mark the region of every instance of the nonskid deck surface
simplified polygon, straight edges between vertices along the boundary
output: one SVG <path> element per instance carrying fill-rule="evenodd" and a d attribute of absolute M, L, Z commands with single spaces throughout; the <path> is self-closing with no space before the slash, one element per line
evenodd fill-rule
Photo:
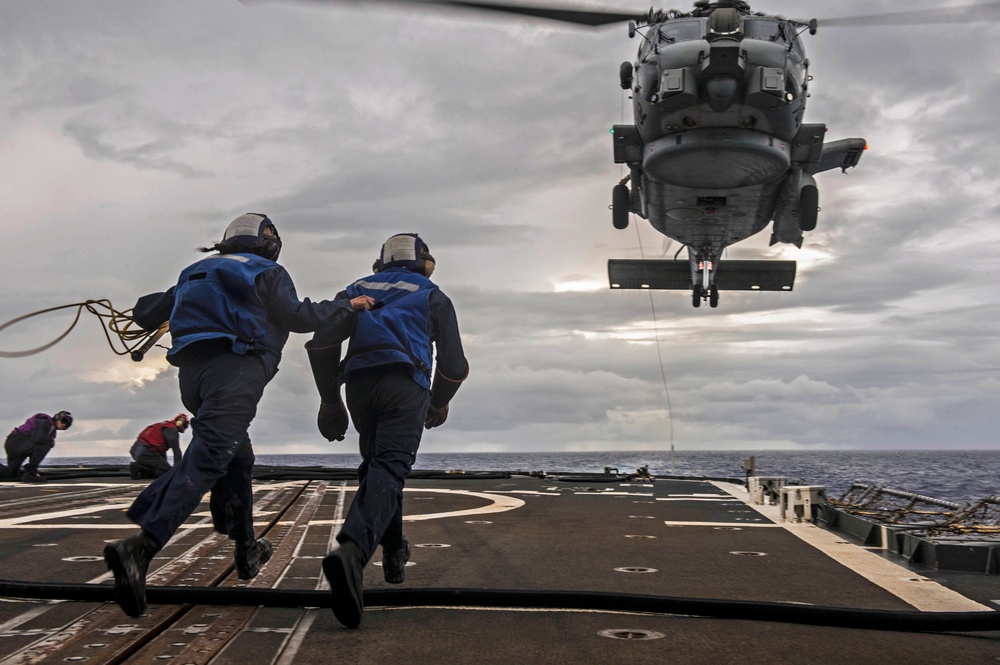
<path fill-rule="evenodd" d="M 976 604 L 811 524 L 783 525 L 745 503 L 745 492 L 736 486 L 697 480 L 605 482 L 517 476 L 409 481 L 405 495 L 406 533 L 414 548 L 405 584 L 396 587 L 383 582 L 379 551 L 365 570 L 365 589 L 471 589 L 593 592 L 752 601 L 773 601 L 882 610 L 993 611 L 996 604 Z M 0 663 L 299 663 L 332 662 L 383 663 L 593 663 L 621 659 L 630 663 L 725 663 L 745 660 L 798 663 L 983 663 L 1000 661 L 1000 635 L 996 632 L 954 634 L 895 632 L 701 617 L 535 607 L 368 606 L 360 630 L 342 629 L 328 609 L 151 604 L 145 616 L 132 620 L 111 603 L 0 600 Z M 111 477 L 33 485 L 0 483 L 0 577 L 17 581 L 111 584 L 101 554 L 104 543 L 136 532 L 123 513 L 145 483 Z M 275 545 L 275 555 L 249 587 L 325 591 L 320 562 L 330 548 L 357 485 L 353 480 L 283 480 L 255 482 L 257 530 Z M 234 574 L 231 543 L 213 532 L 205 503 L 151 563 L 150 586 L 246 586 Z"/>

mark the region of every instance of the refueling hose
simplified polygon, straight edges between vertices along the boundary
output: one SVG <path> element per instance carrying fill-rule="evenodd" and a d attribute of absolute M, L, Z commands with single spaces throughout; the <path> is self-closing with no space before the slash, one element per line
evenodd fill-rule
<path fill-rule="evenodd" d="M 49 349 L 67 336 L 77 324 L 84 309 L 98 317 L 112 351 L 118 355 L 130 355 L 134 361 L 140 361 L 143 357 L 168 330 L 167 323 L 153 331 L 133 328 L 134 322 L 130 316 L 131 309 L 120 311 L 116 310 L 108 299 L 95 299 L 82 302 L 47 308 L 14 318 L 0 325 L 0 332 L 16 323 L 35 316 L 62 309 L 77 308 L 76 315 L 68 329 L 55 339 L 41 346 L 22 351 L 12 352 L 0 351 L 0 358 L 16 358 L 30 356 Z M 112 335 L 116 337 L 124 350 L 116 348 Z"/>
<path fill-rule="evenodd" d="M 530 608 L 609 611 L 760 621 L 905 632 L 1000 631 L 1000 611 L 964 612 L 928 612 L 843 608 L 776 602 L 705 599 L 598 592 L 494 590 L 490 589 L 427 588 L 420 589 L 364 591 L 364 606 L 369 607 L 484 607 L 496 609 Z M 332 607 L 330 591 L 317 591 L 228 587 L 203 587 L 147 586 L 146 595 L 149 604 L 176 604 L 262 606 L 275 608 Z M 91 602 L 114 602 L 112 585 L 19 582 L 0 579 L 0 596 L 21 598 Z"/>

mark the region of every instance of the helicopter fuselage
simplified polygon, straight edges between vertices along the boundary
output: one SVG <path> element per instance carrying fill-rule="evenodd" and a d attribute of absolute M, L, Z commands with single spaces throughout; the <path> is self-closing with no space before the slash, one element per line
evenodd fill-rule
<path fill-rule="evenodd" d="M 724 248 L 758 233 L 774 222 L 771 241 L 802 245 L 803 233 L 815 229 L 819 198 L 813 174 L 830 168 L 855 166 L 864 147 L 864 139 L 848 139 L 824 145 L 825 125 L 803 123 L 810 77 L 804 49 L 792 23 L 778 17 L 741 14 L 736 8 L 716 8 L 702 16 L 684 16 L 649 25 L 634 63 L 622 63 L 621 86 L 631 92 L 636 124 L 614 126 L 615 162 L 629 165 L 631 188 L 622 183 L 614 191 L 613 220 L 618 229 L 627 225 L 629 212 L 647 219 L 655 229 L 687 247 L 694 302 L 710 298 L 714 307 L 718 298 L 715 275 Z M 751 284 L 727 288 L 756 288 Z"/>

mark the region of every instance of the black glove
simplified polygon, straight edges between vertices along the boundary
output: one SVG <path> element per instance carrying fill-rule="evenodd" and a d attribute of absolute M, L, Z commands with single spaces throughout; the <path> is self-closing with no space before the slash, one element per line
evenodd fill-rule
<path fill-rule="evenodd" d="M 429 429 L 437 427 L 443 424 L 447 419 L 450 405 L 446 404 L 440 408 L 429 404 L 425 419 L 425 428 Z"/>
<path fill-rule="evenodd" d="M 335 403 L 321 402 L 317 420 L 317 425 L 320 432 L 328 441 L 342 441 L 345 437 L 349 422 L 349 415 L 346 407 L 338 395 Z"/>

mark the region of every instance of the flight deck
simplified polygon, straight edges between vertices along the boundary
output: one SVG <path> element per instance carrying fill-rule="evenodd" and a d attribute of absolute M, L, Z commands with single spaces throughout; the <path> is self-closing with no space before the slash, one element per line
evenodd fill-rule
<path fill-rule="evenodd" d="M 110 601 L 111 578 L 101 555 L 105 543 L 136 532 L 123 513 L 146 483 L 104 472 L 62 479 L 54 468 L 45 484 L 0 483 L 0 576 L 8 583 L 43 583 L 53 592 L 42 599 L 19 593 L 0 600 L 0 663 L 275 663 L 673 663 L 1000 663 L 1000 630 L 910 630 L 892 626 L 893 617 L 974 616 L 996 619 L 1000 589 L 996 575 L 942 574 L 917 570 L 883 552 L 806 521 L 782 520 L 774 506 L 752 505 L 742 484 L 722 480 L 658 478 L 653 482 L 582 474 L 459 473 L 419 474 L 408 482 L 404 496 L 405 530 L 413 551 L 404 585 L 385 584 L 378 551 L 365 570 L 366 609 L 360 629 L 345 629 L 332 616 L 320 563 L 331 547 L 357 485 L 348 472 L 304 471 L 254 481 L 256 529 L 274 544 L 274 556 L 249 584 L 236 578 L 232 544 L 213 530 L 205 502 L 153 560 L 148 580 L 149 609 L 140 619 L 130 618 Z M 856 612 L 845 620 L 836 610 Z"/>

